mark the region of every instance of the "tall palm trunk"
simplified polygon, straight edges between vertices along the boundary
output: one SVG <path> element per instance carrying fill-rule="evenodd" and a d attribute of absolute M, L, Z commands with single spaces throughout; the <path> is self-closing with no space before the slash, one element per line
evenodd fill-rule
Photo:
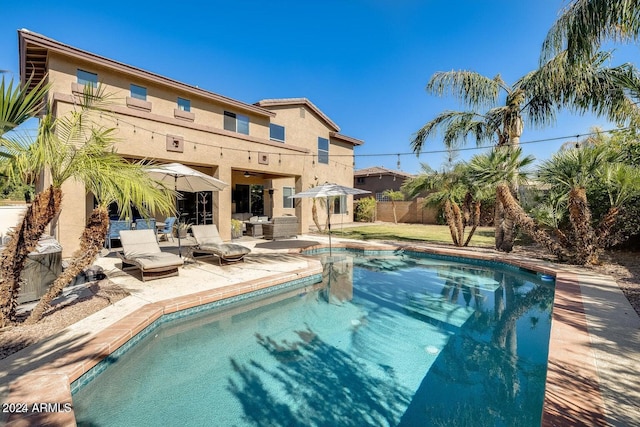
<path fill-rule="evenodd" d="M 395 202 L 392 197 L 391 201 L 392 205 L 393 216 L 394 218 L 394 224 L 397 224 L 397 220 L 396 207 Z"/>
<path fill-rule="evenodd" d="M 39 321 L 50 306 L 51 301 L 61 293 L 65 286 L 66 286 L 87 267 L 93 263 L 104 244 L 109 225 L 109 219 L 108 210 L 102 206 L 98 206 L 91 214 L 81 237 L 80 247 L 67 269 L 52 283 L 47 292 L 40 300 L 25 322 L 27 324 L 33 324 Z"/>
<path fill-rule="evenodd" d="M 565 260 L 569 258 L 567 251 L 550 237 L 544 230 L 542 230 L 534 220 L 526 214 L 512 195 L 508 186 L 504 184 L 500 184 L 496 189 L 497 200 L 499 200 L 504 208 L 506 214 L 512 218 L 516 224 L 520 226 L 525 233 L 530 236 L 533 240 L 542 245 L 553 254 L 557 256 L 561 260 Z"/>
<path fill-rule="evenodd" d="M 456 246 L 461 246 L 463 241 L 464 233 L 464 225 L 462 213 L 461 209 L 455 201 L 451 202 L 452 207 L 457 235 L 457 242 Z"/>
<path fill-rule="evenodd" d="M 599 251 L 604 249 L 607 245 L 611 243 L 609 240 L 611 237 L 613 227 L 617 221 L 620 210 L 618 207 L 612 206 L 605 215 L 599 224 L 598 229 L 596 233 L 597 239 L 597 247 Z"/>
<path fill-rule="evenodd" d="M 446 222 L 449 228 L 451 234 L 452 240 L 455 246 L 459 246 L 459 242 L 457 238 L 457 232 L 456 227 L 455 218 L 451 202 L 448 200 L 446 200 L 443 209 Z"/>
<path fill-rule="evenodd" d="M 597 263 L 596 244 L 596 240 L 595 233 L 591 224 L 591 212 L 587 202 L 586 189 L 582 187 L 575 187 L 570 190 L 568 197 L 568 204 L 569 216 L 575 235 L 575 245 L 579 263 L 584 264 L 592 264 Z"/>
<path fill-rule="evenodd" d="M 474 201 L 471 203 L 470 216 L 472 227 L 464 243 L 465 247 L 469 245 L 471 239 L 480 223 L 481 211 L 481 202 L 477 201 Z"/>
<path fill-rule="evenodd" d="M 319 222 L 318 214 L 317 209 L 316 200 L 314 197 L 312 200 L 312 217 L 313 221 L 317 228 L 319 232 L 323 232 Z"/>
<path fill-rule="evenodd" d="M 32 203 L 28 208 L 18 227 L 12 232 L 10 240 L 2 254 L 2 258 L 0 262 L 0 327 L 4 327 L 14 320 L 20 286 L 20 276 L 28 256 L 35 248 L 46 227 L 59 211 L 62 198 L 61 188 L 51 186 L 36 195 Z"/>
<path fill-rule="evenodd" d="M 495 246 L 496 250 L 504 250 L 502 249 L 505 245 L 505 235 L 506 227 L 504 223 L 506 219 L 505 214 L 505 209 L 503 204 L 497 197 L 494 208 L 494 218 L 495 240 Z"/>

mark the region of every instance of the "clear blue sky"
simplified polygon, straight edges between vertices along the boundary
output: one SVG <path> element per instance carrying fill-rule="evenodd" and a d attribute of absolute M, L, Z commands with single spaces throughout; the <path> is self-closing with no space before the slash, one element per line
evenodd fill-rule
<path fill-rule="evenodd" d="M 0 29 L 0 69 L 9 70 L 8 77 L 18 75 L 17 29 L 25 28 L 71 45 L 248 103 L 267 98 L 307 97 L 341 127 L 341 133 L 364 140 L 366 144 L 356 148 L 356 168 L 379 166 L 395 169 L 401 152 L 401 170 L 416 173 L 422 160 L 437 169 L 446 159 L 445 154 L 408 155 L 413 133 L 443 110 L 461 108 L 452 98 L 435 98 L 423 89 L 433 72 L 460 69 L 473 70 L 488 76 L 500 73 L 508 84 L 537 67 L 541 43 L 565 2 L 558 0 L 521 1 L 383 0 L 265 1 L 257 0 L 176 2 L 118 1 L 99 3 L 72 0 L 60 1 L 8 1 L 2 7 L 3 23 Z M 521 142 L 584 134 L 595 124 L 609 130 L 614 127 L 603 119 L 562 114 L 555 126 L 541 130 L 525 129 Z M 540 159 L 547 158 L 567 139 L 523 145 L 526 152 Z M 637 47 L 618 50 L 614 66 L 637 55 Z M 427 142 L 423 151 L 442 150 L 443 146 L 436 138 Z M 465 151 L 460 158 L 466 158 L 478 151 Z M 476 143 L 470 139 L 467 147 L 474 148 Z"/>

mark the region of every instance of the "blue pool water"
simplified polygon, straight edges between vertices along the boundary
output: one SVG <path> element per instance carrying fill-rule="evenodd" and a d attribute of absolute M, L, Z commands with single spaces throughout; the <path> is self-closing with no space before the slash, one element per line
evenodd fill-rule
<path fill-rule="evenodd" d="M 223 426 L 540 426 L 554 285 L 535 274 L 509 267 L 463 264 L 451 259 L 394 255 L 358 256 L 343 252 L 325 265 L 322 283 L 295 287 L 162 324 L 122 355 L 111 359 L 105 370 L 86 385 L 74 388 L 73 402 L 78 425 L 123 426 L 191 425 Z"/>

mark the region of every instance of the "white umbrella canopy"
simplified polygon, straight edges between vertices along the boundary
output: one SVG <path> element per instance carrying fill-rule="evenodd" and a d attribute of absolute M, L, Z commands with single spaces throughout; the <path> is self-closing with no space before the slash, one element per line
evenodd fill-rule
<path fill-rule="evenodd" d="M 304 191 L 288 196 L 291 198 L 326 198 L 326 202 L 328 219 L 328 229 L 330 256 L 332 256 L 331 231 L 331 227 L 329 209 L 329 198 L 332 197 L 347 195 L 355 195 L 372 193 L 370 191 L 344 186 L 332 183 L 325 183 Z"/>
<path fill-rule="evenodd" d="M 173 184 L 176 194 L 176 199 L 179 197 L 177 191 L 188 192 L 219 191 L 224 189 L 228 184 L 211 176 L 198 171 L 179 163 L 171 163 L 148 169 L 149 175 L 157 181 L 164 184 L 168 187 Z M 178 252 L 181 257 L 181 242 L 180 235 L 178 232 Z M 176 200 L 176 207 L 178 205 Z M 180 216 L 178 211 L 178 218 Z"/>
<path fill-rule="evenodd" d="M 178 163 L 172 163 L 150 168 L 147 172 L 156 180 L 168 186 L 173 185 L 176 191 L 194 192 L 209 191 L 219 191 L 224 189 L 228 184 L 216 178 L 193 169 L 185 165 Z"/>

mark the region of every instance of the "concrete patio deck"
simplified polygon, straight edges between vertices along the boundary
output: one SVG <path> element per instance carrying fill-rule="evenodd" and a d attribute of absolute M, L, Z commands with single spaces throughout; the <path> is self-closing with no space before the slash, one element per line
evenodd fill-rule
<path fill-rule="evenodd" d="M 245 238 L 236 242 L 253 248 L 246 262 L 220 266 L 206 259 L 187 263 L 178 277 L 141 282 L 135 272 L 123 272 L 118 268 L 119 260 L 113 256 L 101 257 L 96 264 L 103 267 L 110 280 L 130 291 L 130 296 L 88 317 L 50 338 L 0 361 L 0 391 L 3 403 L 67 403 L 71 405 L 70 383 L 127 340 L 163 314 L 320 272 L 320 262 L 294 253 L 302 246 L 328 243 L 326 236 L 306 235 L 290 241 L 276 242 Z M 611 277 L 592 274 L 586 271 L 487 250 L 461 251 L 453 248 L 402 245 L 408 249 L 507 262 L 557 276 L 549 356 L 549 366 L 542 424 L 548 426 L 601 425 L 624 426 L 640 424 L 640 320 Z M 51 413 L 3 414 L 8 425 L 32 425 L 46 422 L 52 425 L 75 425 L 73 412 L 60 405 L 61 411 Z M 335 247 L 354 245 L 334 236 L 333 241 Z M 174 241 L 161 244 L 168 250 L 176 250 Z"/>

